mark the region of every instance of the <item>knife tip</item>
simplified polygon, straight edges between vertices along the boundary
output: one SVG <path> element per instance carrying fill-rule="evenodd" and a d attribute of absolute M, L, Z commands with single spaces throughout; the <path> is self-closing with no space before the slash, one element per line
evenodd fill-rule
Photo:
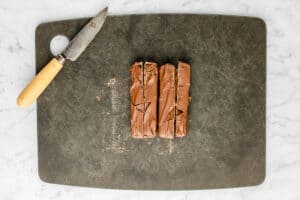
<path fill-rule="evenodd" d="M 104 19 L 107 15 L 108 11 L 108 6 L 107 6 L 101 10 L 95 17 L 95 18 L 99 18 L 100 16 L 100 18 L 104 17 Z"/>
<path fill-rule="evenodd" d="M 108 7 L 107 5 L 104 9 L 103 8 L 101 12 L 106 13 L 108 12 Z"/>
<path fill-rule="evenodd" d="M 108 6 L 107 6 L 104 8 L 98 13 L 97 14 L 93 19 L 96 20 L 94 19 L 101 20 L 99 19 L 103 20 L 103 18 L 106 18 L 108 11 Z"/>

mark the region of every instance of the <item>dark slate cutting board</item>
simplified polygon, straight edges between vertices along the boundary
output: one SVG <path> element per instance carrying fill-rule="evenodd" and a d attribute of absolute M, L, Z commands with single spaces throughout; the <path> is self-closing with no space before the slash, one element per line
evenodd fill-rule
<path fill-rule="evenodd" d="M 176 190 L 248 186 L 260 184 L 265 178 L 265 92 L 266 70 L 266 28 L 264 22 L 257 18 L 203 15 L 132 15 L 130 16 L 109 16 L 101 31 L 77 62 L 68 62 L 54 81 L 38 100 L 38 139 L 39 173 L 42 180 L 52 183 L 107 188 L 159 190 Z M 129 68 L 132 63 L 141 60 L 154 61 L 160 64 L 170 62 L 175 64 L 179 59 L 191 63 L 191 103 L 189 109 L 188 136 L 182 139 L 168 140 L 159 138 L 144 140 L 135 140 L 130 138 L 130 110 L 129 93 L 130 79 Z M 63 34 L 71 38 L 78 32 L 87 21 L 87 19 L 43 23 L 36 29 L 36 46 L 37 72 L 52 58 L 49 47 L 51 39 L 58 34 Z"/>

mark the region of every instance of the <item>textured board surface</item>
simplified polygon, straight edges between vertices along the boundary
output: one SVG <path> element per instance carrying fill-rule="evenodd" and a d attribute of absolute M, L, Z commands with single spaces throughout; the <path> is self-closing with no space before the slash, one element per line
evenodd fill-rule
<path fill-rule="evenodd" d="M 194 189 L 232 187 L 256 185 L 262 182 L 265 176 L 265 91 L 266 69 L 266 28 L 263 21 L 256 18 L 202 15 L 132 15 L 130 16 L 109 16 L 103 28 L 81 57 L 75 62 L 67 62 L 57 77 L 38 100 L 38 141 L 39 173 L 42 180 L 52 183 L 107 188 L 134 189 Z M 140 60 L 154 61 L 160 64 L 168 62 L 176 64 L 177 60 L 182 60 L 191 64 L 191 83 L 190 94 L 192 98 L 189 108 L 188 125 L 188 137 L 171 140 L 157 138 L 153 139 L 135 140 L 130 137 L 130 77 L 129 68 L 132 63 Z M 36 46 L 37 72 L 52 58 L 49 46 L 51 39 L 59 33 L 72 38 L 88 20 L 82 19 L 41 24 L 36 31 Z"/>

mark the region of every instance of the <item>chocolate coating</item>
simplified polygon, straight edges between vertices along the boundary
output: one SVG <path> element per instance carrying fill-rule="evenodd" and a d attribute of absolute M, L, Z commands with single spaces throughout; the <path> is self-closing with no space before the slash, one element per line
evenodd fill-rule
<path fill-rule="evenodd" d="M 144 102 L 145 110 L 143 124 L 143 130 L 144 138 L 152 138 L 156 136 L 157 126 L 157 116 L 158 84 L 158 71 L 157 64 L 152 62 L 145 62 L 144 67 Z"/>
<path fill-rule="evenodd" d="M 131 101 L 131 136 L 134 138 L 152 138 L 156 136 L 157 126 L 157 103 L 158 89 L 157 91 L 158 83 L 158 73 L 157 64 L 152 62 L 145 62 L 145 65 L 141 62 L 135 62 L 131 67 L 131 87 L 130 91 Z"/>
<path fill-rule="evenodd" d="M 143 63 L 141 62 L 137 62 L 132 65 L 130 69 L 131 79 L 131 85 L 130 92 L 131 104 L 130 109 L 131 107 L 131 136 L 134 138 L 143 138 L 143 125 L 144 107 L 143 86 Z"/>
<path fill-rule="evenodd" d="M 162 66 L 161 65 L 159 74 L 160 86 L 159 107 L 159 136 L 163 138 L 174 138 L 174 133 L 175 127 L 174 129 L 175 119 L 175 98 L 176 100 L 175 91 L 175 69 L 174 65 L 168 64 L 166 64 Z"/>
<path fill-rule="evenodd" d="M 186 136 L 187 132 L 187 118 L 188 112 L 189 98 L 190 78 L 190 65 L 186 63 L 180 62 L 178 63 L 177 74 L 177 84 L 176 88 L 177 92 L 176 99 L 176 137 L 182 137 Z"/>

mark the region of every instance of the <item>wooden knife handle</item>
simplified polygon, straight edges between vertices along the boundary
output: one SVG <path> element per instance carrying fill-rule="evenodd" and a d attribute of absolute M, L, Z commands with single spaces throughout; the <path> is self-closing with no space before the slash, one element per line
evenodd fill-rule
<path fill-rule="evenodd" d="M 65 61 L 60 62 L 57 58 L 53 58 L 34 78 L 23 90 L 20 94 L 17 99 L 17 104 L 19 107 L 24 108 L 32 104 L 41 94 L 55 77 L 62 68 L 63 66 L 63 62 Z"/>

